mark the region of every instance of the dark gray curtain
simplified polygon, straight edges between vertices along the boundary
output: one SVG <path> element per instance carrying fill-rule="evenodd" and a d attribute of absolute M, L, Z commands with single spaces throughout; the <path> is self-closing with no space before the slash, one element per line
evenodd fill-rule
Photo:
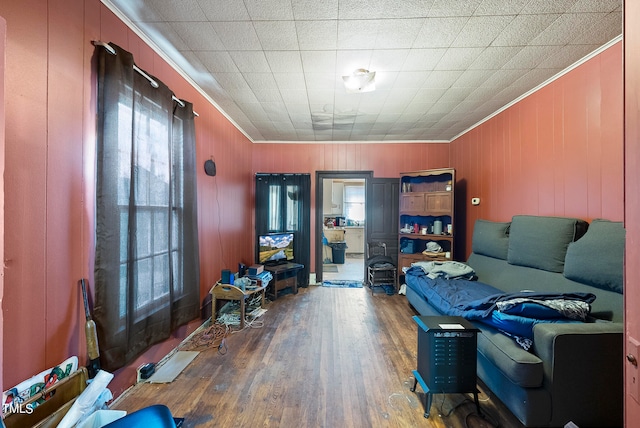
<path fill-rule="evenodd" d="M 303 287 L 309 286 L 310 258 L 310 195 L 311 181 L 310 174 L 279 174 L 257 173 L 256 178 L 256 241 L 258 235 L 279 232 L 294 232 L 294 262 L 303 264 L 304 268 L 298 272 L 298 284 Z M 258 260 L 258 242 L 255 242 L 255 260 Z"/>
<path fill-rule="evenodd" d="M 108 370 L 114 370 L 125 365 L 150 346 L 167 338 L 175 328 L 199 316 L 199 268 L 196 197 L 195 138 L 192 106 L 187 102 L 183 108 L 172 100 L 172 92 L 160 81 L 154 78 L 160 87 L 154 88 L 147 79 L 133 69 L 134 62 L 131 54 L 112 44 L 116 52 L 115 56 L 102 47 L 97 47 L 98 67 L 98 124 L 96 194 L 95 298 L 94 317 L 97 325 L 102 367 Z"/>

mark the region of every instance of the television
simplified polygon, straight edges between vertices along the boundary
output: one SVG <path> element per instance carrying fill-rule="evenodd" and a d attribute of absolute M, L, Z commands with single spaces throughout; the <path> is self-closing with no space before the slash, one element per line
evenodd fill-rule
<path fill-rule="evenodd" d="M 272 264 L 289 261 L 294 259 L 294 234 L 289 232 L 285 233 L 272 233 L 259 236 L 259 240 L 258 263 L 263 264 Z"/>

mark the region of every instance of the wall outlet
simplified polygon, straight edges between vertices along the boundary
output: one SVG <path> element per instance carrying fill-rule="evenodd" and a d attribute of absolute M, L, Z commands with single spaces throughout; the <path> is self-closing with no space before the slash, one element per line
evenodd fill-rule
<path fill-rule="evenodd" d="M 474 205 L 479 205 L 480 203 L 480 198 L 476 197 L 475 197 L 471 199 L 471 204 Z"/>

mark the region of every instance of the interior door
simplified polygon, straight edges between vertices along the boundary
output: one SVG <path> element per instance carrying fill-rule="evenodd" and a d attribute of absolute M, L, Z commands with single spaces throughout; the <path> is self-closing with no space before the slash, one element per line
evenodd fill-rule
<path fill-rule="evenodd" d="M 366 203 L 367 233 L 367 242 L 372 241 L 378 241 L 386 243 L 387 247 L 387 254 L 397 263 L 398 248 L 399 190 L 399 178 L 372 178 L 369 183 L 367 192 Z"/>

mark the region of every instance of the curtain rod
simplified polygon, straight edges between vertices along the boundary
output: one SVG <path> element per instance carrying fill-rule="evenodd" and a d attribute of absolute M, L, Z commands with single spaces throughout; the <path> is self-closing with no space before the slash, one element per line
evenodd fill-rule
<path fill-rule="evenodd" d="M 150 76 L 136 65 L 134 63 L 133 69 L 140 74 L 146 79 L 148 80 L 152 87 L 157 88 L 159 87 L 159 84 Z M 93 46 L 101 46 L 105 48 L 110 54 L 115 55 L 117 54 L 115 49 L 107 43 L 102 41 L 92 41 Z M 186 107 L 183 101 L 179 99 L 174 95 L 172 95 L 172 100 L 176 102 L 181 107 Z M 199 117 L 199 114 L 195 111 L 193 111 L 194 116 Z"/>

